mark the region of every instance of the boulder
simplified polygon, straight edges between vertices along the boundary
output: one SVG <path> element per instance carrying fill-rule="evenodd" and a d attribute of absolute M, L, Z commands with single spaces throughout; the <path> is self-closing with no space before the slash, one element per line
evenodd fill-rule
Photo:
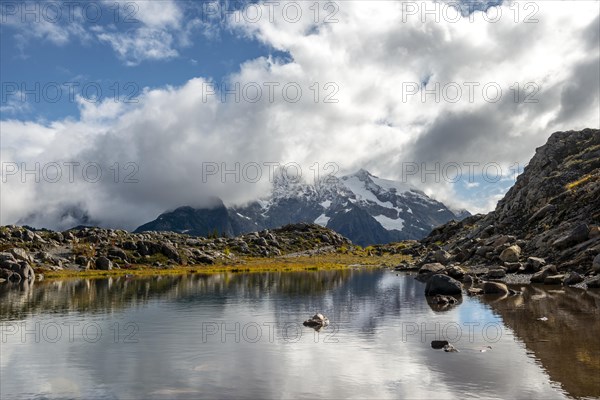
<path fill-rule="evenodd" d="M 564 278 L 562 283 L 566 286 L 573 285 L 580 283 L 584 281 L 584 277 L 576 272 L 571 272 L 567 274 L 566 274 Z"/>
<path fill-rule="evenodd" d="M 433 255 L 433 259 L 438 263 L 445 265 L 450 261 L 451 257 L 450 253 L 442 249 L 435 251 Z"/>
<path fill-rule="evenodd" d="M 431 347 L 434 349 L 441 349 L 445 347 L 443 346 L 449 345 L 449 342 L 446 340 L 433 340 L 431 343 Z"/>
<path fill-rule="evenodd" d="M 460 295 L 462 292 L 462 284 L 458 281 L 454 279 L 449 276 L 440 274 L 435 274 L 428 280 L 426 285 L 425 292 L 425 296 L 434 296 L 439 294 L 444 295 Z"/>
<path fill-rule="evenodd" d="M 21 261 L 13 267 L 13 271 L 20 275 L 22 281 L 32 281 L 35 279 L 35 275 L 34 271 L 30 265 L 26 262 L 25 261 Z"/>
<path fill-rule="evenodd" d="M 311 327 L 317 330 L 329 324 L 329 321 L 327 317 L 320 313 L 317 313 L 311 318 L 303 322 L 303 325 Z"/>
<path fill-rule="evenodd" d="M 517 245 L 513 245 L 503 250 L 501 254 L 500 255 L 500 259 L 505 262 L 518 262 L 521 254 L 521 248 Z"/>
<path fill-rule="evenodd" d="M 506 295 L 510 293 L 508 288 L 505 284 L 497 282 L 484 282 L 483 287 L 483 293 L 486 294 L 491 294 Z"/>
<path fill-rule="evenodd" d="M 496 268 L 498 269 L 493 269 L 488 271 L 487 276 L 488 279 L 500 279 L 506 276 L 506 272 L 505 270 L 501 268 Z"/>
<path fill-rule="evenodd" d="M 33 262 L 33 261 L 32 257 L 28 254 L 26 250 L 19 248 L 14 248 L 10 249 L 10 252 L 16 260 L 24 261 L 29 263 Z"/>
<path fill-rule="evenodd" d="M 559 249 L 564 249 L 587 240 L 589 236 L 589 226 L 584 223 L 579 223 L 569 234 L 565 235 L 554 241 L 552 245 Z"/>
<path fill-rule="evenodd" d="M 519 271 L 522 267 L 523 266 L 522 263 L 518 262 L 510 263 L 512 262 L 505 262 L 504 265 L 505 268 L 507 273 L 515 273 Z"/>
<path fill-rule="evenodd" d="M 118 258 L 124 261 L 128 261 L 128 257 L 126 252 L 123 250 L 117 247 L 113 247 L 109 249 L 107 253 L 109 258 Z"/>
<path fill-rule="evenodd" d="M 113 266 L 113 263 L 108 258 L 104 257 L 100 257 L 95 261 L 96 269 L 101 270 L 112 270 Z"/>
<path fill-rule="evenodd" d="M 419 269 L 418 273 L 420 274 L 429 273 L 437 273 L 442 271 L 446 268 L 440 263 L 427 263 L 429 264 L 425 264 Z"/>
<path fill-rule="evenodd" d="M 546 263 L 545 259 L 537 257 L 528 257 L 527 261 L 527 265 L 535 272 L 537 272 L 541 270 L 546 264 Z"/>
<path fill-rule="evenodd" d="M 590 288 L 600 288 L 600 276 L 598 276 L 587 282 L 587 287 Z"/>
<path fill-rule="evenodd" d="M 162 245 L 160 252 L 164 255 L 169 259 L 178 262 L 182 261 L 181 260 L 176 248 L 172 245 L 166 243 Z"/>
<path fill-rule="evenodd" d="M 2 268 L 11 269 L 11 265 L 17 262 L 17 261 L 14 256 L 11 253 L 3 252 L 1 253 L 0 254 L 0 268 Z"/>
<path fill-rule="evenodd" d="M 0 278 L 2 278 L 9 282 L 13 282 L 16 283 L 21 282 L 22 278 L 18 273 L 13 271 L 13 270 L 2 268 L 0 268 Z"/>
<path fill-rule="evenodd" d="M 530 281 L 532 283 L 540 283 L 544 282 L 546 278 L 552 274 L 556 274 L 557 272 L 556 267 L 553 265 L 548 265 L 540 270 L 540 271 L 531 276 Z"/>
<path fill-rule="evenodd" d="M 543 285 L 560 285 L 563 281 L 565 277 L 565 275 L 550 275 L 545 278 L 543 283 L 545 284 Z"/>
<path fill-rule="evenodd" d="M 462 280 L 465 275 L 465 270 L 462 268 L 458 266 L 453 266 L 446 268 L 445 273 L 451 277 L 458 280 Z"/>

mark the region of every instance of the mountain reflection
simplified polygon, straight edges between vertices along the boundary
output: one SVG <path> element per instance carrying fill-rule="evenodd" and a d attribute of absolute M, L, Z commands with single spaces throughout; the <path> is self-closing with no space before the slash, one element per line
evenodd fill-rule
<path fill-rule="evenodd" d="M 513 296 L 497 301 L 489 302 L 495 312 L 500 314 L 504 323 L 514 331 L 515 336 L 524 342 L 527 348 L 543 366 L 554 382 L 559 382 L 567 392 L 576 397 L 598 396 L 600 392 L 600 310 L 600 293 L 592 290 L 587 291 L 568 287 L 557 290 L 539 285 L 514 287 L 524 292 L 522 296 Z"/>

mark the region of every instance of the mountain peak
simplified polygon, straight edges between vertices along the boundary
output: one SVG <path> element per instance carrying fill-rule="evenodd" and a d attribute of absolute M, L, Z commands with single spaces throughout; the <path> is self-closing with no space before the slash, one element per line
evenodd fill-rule
<path fill-rule="evenodd" d="M 377 178 L 377 177 L 370 173 L 370 172 L 363 168 L 361 168 L 355 173 L 351 175 L 353 175 L 359 178 L 359 180 L 364 181 L 365 181 L 371 178 Z"/>

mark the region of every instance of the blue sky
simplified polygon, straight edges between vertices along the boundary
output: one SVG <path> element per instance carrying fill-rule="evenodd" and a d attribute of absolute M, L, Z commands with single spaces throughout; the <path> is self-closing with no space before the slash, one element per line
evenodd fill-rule
<path fill-rule="evenodd" d="M 211 34 L 206 33 L 203 26 L 190 27 L 188 43 L 176 43 L 171 47 L 177 55 L 156 58 L 146 57 L 120 57 L 110 43 L 99 39 L 99 30 L 115 32 L 126 36 L 145 26 L 136 16 L 137 12 L 133 2 L 108 3 L 98 3 L 98 8 L 72 10 L 72 15 L 64 2 L 54 2 L 57 8 L 45 8 L 43 3 L 4 2 L 2 6 L 3 16 L 0 39 L 1 50 L 2 94 L 0 106 L 4 107 L 3 118 L 34 119 L 50 120 L 78 116 L 80 110 L 69 94 L 74 93 L 91 102 L 118 96 L 132 100 L 140 94 L 145 87 L 154 88 L 169 85 L 180 86 L 193 77 L 203 76 L 218 82 L 231 73 L 238 71 L 244 61 L 271 54 L 278 57 L 286 56 L 254 39 L 232 31 L 219 21 L 212 21 Z M 216 15 L 225 18 L 225 8 L 232 9 L 236 4 L 218 6 L 223 8 L 196 7 L 192 4 L 177 2 L 186 12 L 181 25 L 189 24 L 193 20 L 207 21 Z M 24 32 L 45 22 L 52 25 L 53 29 L 67 30 L 71 26 L 81 23 L 82 31 L 71 33 L 66 41 L 53 38 L 52 32 L 29 33 Z M 38 101 L 33 93 L 23 95 L 20 88 L 39 93 Z M 166 32 L 170 31 L 169 27 L 163 27 Z M 80 22 L 81 16 L 88 16 Z M 119 4 L 118 12 L 114 4 Z M 33 23 L 37 17 L 39 24 Z"/>
<path fill-rule="evenodd" d="M 553 131 L 598 127 L 599 11 L 596 1 L 536 2 L 479 1 L 457 14 L 452 2 L 283 1 L 275 6 L 267 2 L 193 2 L 165 0 L 158 1 L 84 2 L 70 12 L 66 2 L 2 2 L 0 28 L 0 121 L 2 160 L 15 163 L 97 162 L 105 166 L 133 163 L 139 167 L 139 184 L 130 186 L 103 181 L 90 186 L 17 183 L 3 186 L 1 223 L 13 223 L 31 208 L 46 209 L 58 216 L 65 207 L 78 207 L 110 226 L 122 221 L 133 228 L 167 209 L 191 203 L 210 192 L 230 204 L 244 203 L 269 193 L 270 183 L 198 182 L 204 162 L 233 163 L 297 162 L 305 168 L 315 164 L 336 163 L 341 174 L 364 168 L 382 178 L 401 179 L 403 163 L 478 164 L 474 181 L 467 180 L 466 169 L 458 182 L 417 178 L 411 183 L 448 205 L 476 212 L 490 211 L 514 181 L 511 167 L 518 163 L 520 171 Z M 206 88 L 211 82 L 257 86 L 266 93 L 266 84 L 278 85 L 275 102 L 262 97 L 257 101 L 221 101 L 216 95 L 205 100 Z M 485 181 L 481 168 L 489 163 L 502 167 L 502 179 Z M 302 90 L 300 101 L 289 101 L 281 90 L 291 85 Z M 458 101 L 450 100 L 444 90 L 457 88 L 462 91 Z M 490 101 L 483 87 L 502 91 L 498 100 Z M 423 95 L 427 89 L 444 93 L 440 102 Z M 465 96 L 472 82 L 477 83 L 474 102 Z M 21 90 L 38 92 L 39 102 L 30 94 L 22 95 Z M 40 222 L 56 227 L 52 215 Z M 301 10 L 301 16 L 294 20 L 294 10 Z M 418 92 L 407 96 L 409 86 Z"/>

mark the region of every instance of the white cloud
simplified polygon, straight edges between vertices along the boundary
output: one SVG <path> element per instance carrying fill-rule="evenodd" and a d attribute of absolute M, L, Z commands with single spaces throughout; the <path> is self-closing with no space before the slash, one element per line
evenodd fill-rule
<path fill-rule="evenodd" d="M 444 21 L 422 23 L 416 16 L 403 22 L 401 3 L 395 2 L 339 2 L 338 23 L 315 25 L 307 2 L 301 21 L 292 24 L 281 19 L 231 23 L 235 30 L 290 54 L 293 61 L 286 64 L 271 58 L 260 58 L 244 63 L 228 82 L 261 86 L 264 96 L 255 103 L 246 101 L 221 103 L 213 96 L 203 99 L 207 83 L 203 78 L 192 79 L 182 86 L 146 90 L 138 103 L 111 107 L 105 104 L 82 106 L 81 119 L 60 121 L 45 125 L 32 122 L 2 121 L 3 161 L 67 160 L 96 161 L 108 168 L 115 163 L 137 163 L 139 183 L 56 184 L 16 185 L 2 192 L 2 223 L 15 222 L 27 210 L 44 210 L 48 204 L 81 204 L 93 218 L 107 225 L 135 227 L 163 210 L 200 201 L 204 195 L 215 194 L 234 204 L 255 198 L 268 190 L 268 182 L 237 184 L 230 175 L 225 183 L 202 180 L 202 162 L 233 163 L 298 162 L 303 166 L 304 177 L 310 176 L 312 163 L 336 162 L 344 171 L 365 167 L 378 176 L 400 179 L 402 162 L 462 162 L 498 163 L 504 170 L 518 161 L 523 166 L 552 131 L 599 126 L 597 83 L 579 84 L 580 75 L 598 64 L 598 46 L 589 46 L 590 24 L 598 23 L 598 9 L 593 2 L 539 2 L 538 24 L 515 23 L 509 4 L 502 7 L 504 18 L 494 24 L 479 18 L 452 23 Z M 460 102 L 421 100 L 419 94 L 403 99 L 402 88 L 408 83 L 422 81 L 426 77 L 434 84 L 477 82 L 481 84 L 472 103 L 464 91 Z M 492 208 L 499 195 L 492 193 L 487 202 L 477 199 L 457 202 L 455 188 L 449 182 L 418 181 L 413 183 L 451 205 L 479 210 Z M 134 37 L 113 42 L 122 45 L 122 58 L 134 63 L 153 56 L 142 38 L 139 44 Z M 146 9 L 141 16 L 148 30 L 177 29 L 177 12 L 159 18 Z M 537 103 L 528 103 L 514 101 L 514 82 L 522 89 L 529 81 L 538 84 Z M 485 102 L 480 88 L 487 83 L 498 84 L 504 94 L 497 103 Z M 294 103 L 284 100 L 281 89 L 291 82 L 302 88 L 302 99 Z M 323 87 L 328 81 L 337 85 L 336 103 L 323 103 L 324 96 L 334 92 Z M 574 109 L 568 106 L 577 90 L 585 91 L 586 99 Z M 167 55 L 175 42 L 164 39 L 155 56 Z M 18 139 L 27 130 L 46 137 L 40 142 Z M 269 101 L 266 82 L 278 82 L 273 103 Z M 320 90 L 318 102 L 313 99 L 316 82 Z M 52 227 L 52 217 L 44 220 Z"/>

